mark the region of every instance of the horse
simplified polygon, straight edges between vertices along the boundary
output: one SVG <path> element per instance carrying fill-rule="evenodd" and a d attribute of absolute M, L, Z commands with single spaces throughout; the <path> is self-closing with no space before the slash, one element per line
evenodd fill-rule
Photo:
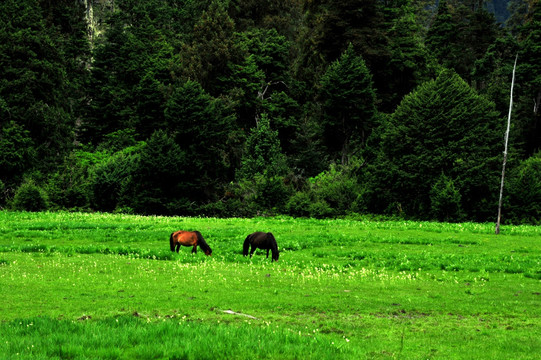
<path fill-rule="evenodd" d="M 197 253 L 197 245 L 201 248 L 208 257 L 213 253 L 210 247 L 206 242 L 199 231 L 184 231 L 181 230 L 173 232 L 170 236 L 170 248 L 173 253 L 175 250 L 178 254 L 181 244 L 183 246 L 193 246 L 192 253 Z"/>
<path fill-rule="evenodd" d="M 243 246 L 243 255 L 247 257 L 249 248 L 251 247 L 250 254 L 250 258 L 257 248 L 264 250 L 267 250 L 267 259 L 269 255 L 269 250 L 272 251 L 272 258 L 271 262 L 278 261 L 279 257 L 279 253 L 277 243 L 272 233 L 270 232 L 254 232 L 246 237 Z"/>

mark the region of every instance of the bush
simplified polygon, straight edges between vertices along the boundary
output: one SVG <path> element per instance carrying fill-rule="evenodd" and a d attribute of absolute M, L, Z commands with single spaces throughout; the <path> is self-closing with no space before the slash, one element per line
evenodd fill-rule
<path fill-rule="evenodd" d="M 25 211 L 42 211 L 48 209 L 48 199 L 46 193 L 39 187 L 30 181 L 24 183 L 16 190 L 13 201 L 12 206 L 14 210 Z"/>
<path fill-rule="evenodd" d="M 309 180 L 312 184 L 312 188 L 316 198 L 321 200 L 328 204 L 334 210 L 341 214 L 345 214 L 352 209 L 352 205 L 356 203 L 360 189 L 356 178 L 353 174 L 354 167 L 350 168 L 346 166 L 339 166 L 332 164 L 330 169 Z"/>
<path fill-rule="evenodd" d="M 306 192 L 302 191 L 294 194 L 288 201 L 286 205 L 286 212 L 292 216 L 305 217 L 310 217 L 311 215 L 310 207 L 314 200 L 314 196 L 312 192 Z"/>
<path fill-rule="evenodd" d="M 454 180 L 442 174 L 432 187 L 430 194 L 432 216 L 439 221 L 452 222 L 460 221 L 462 216 L 461 205 L 461 196 L 459 191 L 455 187 Z"/>
<path fill-rule="evenodd" d="M 100 211 L 112 212 L 119 206 L 129 206 L 123 202 L 126 198 L 130 198 L 130 194 L 133 186 L 132 181 L 132 177 L 139 163 L 138 148 L 127 148 L 106 159 L 92 168 L 91 173 L 90 180 L 93 198 L 93 206 Z"/>
<path fill-rule="evenodd" d="M 508 194 L 504 205 L 502 211 L 504 218 L 508 219 L 515 224 L 525 223 L 534 224 L 541 224 L 541 153 L 539 153 L 524 161 L 516 168 L 509 171 L 509 176 L 504 190 L 504 194 Z"/>

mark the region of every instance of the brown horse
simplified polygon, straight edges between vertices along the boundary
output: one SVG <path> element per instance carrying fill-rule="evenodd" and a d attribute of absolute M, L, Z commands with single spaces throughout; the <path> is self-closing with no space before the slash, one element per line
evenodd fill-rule
<path fill-rule="evenodd" d="M 243 247 L 243 255 L 247 256 L 249 252 L 251 257 L 257 248 L 267 250 L 267 259 L 269 255 L 269 250 L 272 251 L 272 261 L 278 261 L 279 257 L 279 253 L 277 243 L 272 233 L 268 232 L 269 233 L 260 232 L 256 232 L 247 236 L 244 242 Z M 250 246 L 251 247 L 250 252 L 249 251 Z"/>
<path fill-rule="evenodd" d="M 178 230 L 180 231 L 173 232 L 170 236 L 170 248 L 173 253 L 175 250 L 178 254 L 181 244 L 183 246 L 193 246 L 192 253 L 197 253 L 197 245 L 201 248 L 207 256 L 211 255 L 212 251 L 210 247 L 206 242 L 199 231 L 186 231 Z"/>

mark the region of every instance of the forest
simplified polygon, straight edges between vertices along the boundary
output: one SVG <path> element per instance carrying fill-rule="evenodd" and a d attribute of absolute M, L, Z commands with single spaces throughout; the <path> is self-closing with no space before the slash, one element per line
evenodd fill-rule
<path fill-rule="evenodd" d="M 113 212 L 134 214 L 239 217 L 280 215 L 321 218 L 352 216 L 378 216 L 437 221 L 495 221 L 498 208 L 506 125 L 510 113 L 511 123 L 502 210 L 504 223 L 541 224 L 541 3 L 537 0 L 338 0 L 7 0 L 0 2 L 0 208 L 26 211 L 59 210 Z M 510 90 L 515 58 L 517 62 L 511 113 Z"/>

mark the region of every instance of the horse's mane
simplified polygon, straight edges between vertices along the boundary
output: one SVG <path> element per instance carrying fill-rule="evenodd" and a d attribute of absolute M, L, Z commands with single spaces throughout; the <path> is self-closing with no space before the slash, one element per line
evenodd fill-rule
<path fill-rule="evenodd" d="M 271 232 L 268 232 L 267 235 L 267 239 L 269 242 L 271 246 L 271 249 L 276 250 L 277 250 L 277 243 L 275 238 Z"/>
<path fill-rule="evenodd" d="M 209 245 L 207 244 L 202 235 L 199 231 L 194 231 L 197 237 L 197 243 L 204 252 L 207 252 L 212 253 L 212 251 Z"/>

